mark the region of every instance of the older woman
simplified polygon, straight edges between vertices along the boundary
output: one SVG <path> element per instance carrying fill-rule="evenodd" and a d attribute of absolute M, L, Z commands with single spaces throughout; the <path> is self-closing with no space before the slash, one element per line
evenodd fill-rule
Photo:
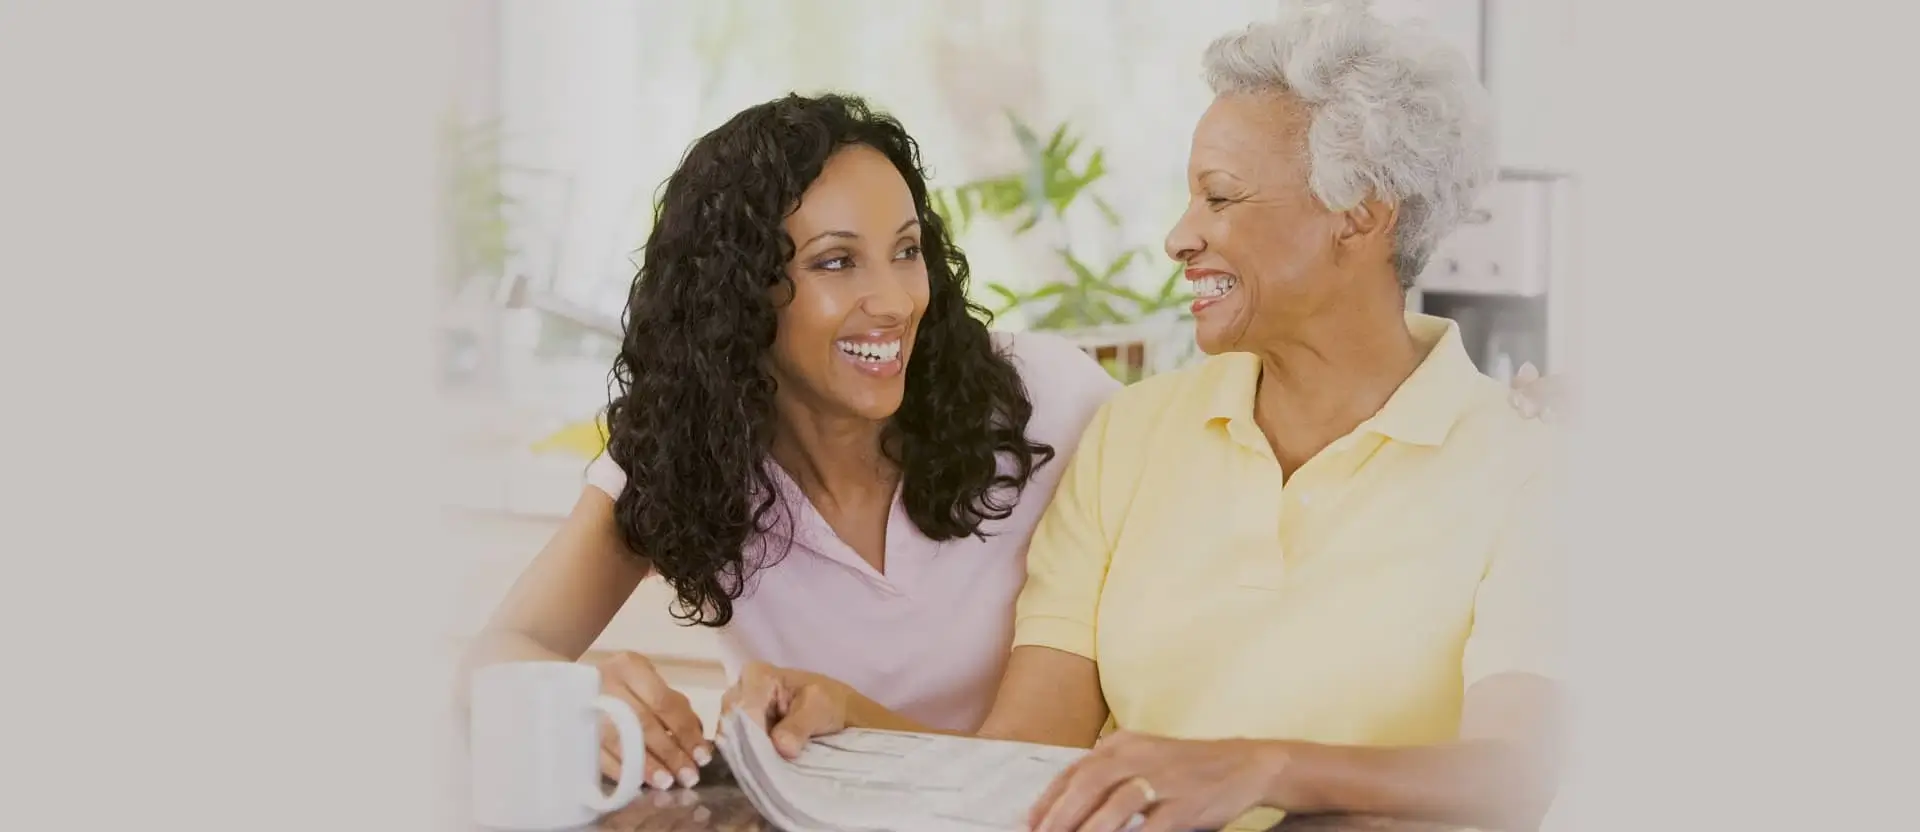
<path fill-rule="evenodd" d="M 1099 745 L 1038 799 L 1030 821 L 1037 830 L 1115 830 L 1140 813 L 1151 830 L 1271 826 L 1281 811 L 1370 813 L 1502 827 L 1535 824 L 1552 796 L 1556 682 L 1552 554 L 1544 538 L 1548 428 L 1509 407 L 1507 390 L 1474 369 L 1451 322 L 1404 312 L 1404 291 L 1491 173 L 1489 105 L 1462 58 L 1419 31 L 1383 23 L 1351 4 L 1255 25 L 1212 43 L 1203 60 L 1215 99 L 1194 130 L 1189 167 L 1190 206 L 1165 243 L 1195 285 L 1198 337 L 1208 361 L 1125 388 L 1095 414 L 1032 541 L 1008 670 L 980 735 L 1081 747 Z M 922 729 L 829 679 L 762 668 L 735 695 L 769 717 L 777 745 L 850 726 Z"/>

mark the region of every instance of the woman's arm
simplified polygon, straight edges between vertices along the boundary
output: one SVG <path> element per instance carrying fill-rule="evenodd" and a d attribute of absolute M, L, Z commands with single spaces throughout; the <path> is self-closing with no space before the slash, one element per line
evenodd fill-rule
<path fill-rule="evenodd" d="M 633 559 L 618 536 L 611 497 L 591 485 L 584 489 L 564 523 L 514 584 L 490 618 L 468 655 L 467 668 L 514 659 L 576 661 L 594 642 L 647 574 L 647 567 Z"/>
<path fill-rule="evenodd" d="M 619 537 L 612 498 L 599 487 L 587 485 L 564 523 L 513 585 L 469 651 L 463 663 L 459 698 L 464 706 L 467 680 L 478 667 L 508 661 L 577 661 L 605 629 L 649 571 L 646 564 L 633 556 Z M 687 698 L 669 686 L 647 658 L 636 653 L 623 650 L 597 663 L 604 692 L 628 702 L 642 723 L 648 755 L 646 778 L 658 788 L 668 788 L 676 781 L 691 787 L 697 780 L 697 768 L 712 759 L 704 729 Z M 617 741 L 602 746 L 602 770 L 618 776 L 620 761 Z"/>
<path fill-rule="evenodd" d="M 1083 656 L 1048 647 L 1027 645 L 1014 648 L 993 707 L 977 735 L 984 737 L 1080 748 L 1091 747 L 1098 738 L 1109 714 L 1100 686 L 1097 663 Z"/>
<path fill-rule="evenodd" d="M 1035 804 L 1027 820 L 1036 832 L 1114 832 L 1136 815 L 1146 816 L 1142 832 L 1222 828 L 1255 807 L 1277 807 L 1294 814 L 1335 813 L 1430 821 L 1493 830 L 1535 830 L 1553 800 L 1558 773 L 1560 695 L 1551 681 L 1519 673 L 1487 678 L 1468 690 L 1465 721 L 1458 741 L 1419 747 L 1334 746 L 1283 740 L 1190 740 L 1122 733 L 1103 739 L 1096 750 L 1061 774 Z"/>
<path fill-rule="evenodd" d="M 1538 826 L 1555 796 L 1561 760 L 1562 697 L 1553 681 L 1524 674 L 1507 674 L 1480 681 L 1467 692 L 1460 740 L 1430 747 L 1378 748 L 1276 742 L 1262 803 L 1305 813 L 1332 811 L 1424 819 L 1500 830 L 1532 830 Z"/>

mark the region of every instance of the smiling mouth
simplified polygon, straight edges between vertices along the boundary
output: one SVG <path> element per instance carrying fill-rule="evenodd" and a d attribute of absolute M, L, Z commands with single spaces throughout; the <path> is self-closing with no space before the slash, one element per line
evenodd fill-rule
<path fill-rule="evenodd" d="M 903 340 L 896 338 L 891 340 L 844 339 L 837 341 L 835 345 L 838 351 L 855 369 L 874 377 L 887 377 L 898 373 L 902 367 Z"/>
<path fill-rule="evenodd" d="M 1212 301 L 1219 299 L 1230 293 L 1237 285 L 1238 281 L 1235 276 L 1223 274 L 1216 274 L 1200 278 L 1193 281 L 1195 298 Z"/>
<path fill-rule="evenodd" d="M 1194 296 L 1190 309 L 1191 314 L 1197 315 L 1207 308 L 1221 301 L 1236 289 L 1239 281 L 1236 276 L 1222 272 L 1209 271 L 1193 275 L 1189 278 L 1193 288 Z"/>

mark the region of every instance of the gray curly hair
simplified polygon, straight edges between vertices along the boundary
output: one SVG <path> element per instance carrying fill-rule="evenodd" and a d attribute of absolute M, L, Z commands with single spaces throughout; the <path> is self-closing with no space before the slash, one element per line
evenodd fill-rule
<path fill-rule="evenodd" d="M 1399 206 L 1393 266 L 1402 288 L 1410 288 L 1440 240 L 1467 216 L 1481 187 L 1496 175 L 1492 103 L 1462 54 L 1422 26 L 1385 22 L 1370 13 L 1366 0 L 1308 3 L 1214 40 L 1203 53 L 1204 78 L 1215 94 L 1251 92 L 1282 93 L 1303 103 L 1311 115 L 1305 148 L 1311 192 L 1330 210 L 1345 211 L 1371 195 Z"/>

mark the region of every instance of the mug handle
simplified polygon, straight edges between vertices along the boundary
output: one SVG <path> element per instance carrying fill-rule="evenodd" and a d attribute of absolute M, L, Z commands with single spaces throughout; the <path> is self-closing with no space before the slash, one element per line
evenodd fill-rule
<path fill-rule="evenodd" d="M 604 815 L 622 809 L 637 796 L 642 785 L 646 759 L 642 727 L 628 703 L 611 696 L 600 695 L 593 700 L 590 707 L 603 713 L 613 722 L 619 736 L 621 755 L 621 769 L 618 781 L 610 794 L 601 794 L 597 787 L 588 801 L 588 807 Z"/>

